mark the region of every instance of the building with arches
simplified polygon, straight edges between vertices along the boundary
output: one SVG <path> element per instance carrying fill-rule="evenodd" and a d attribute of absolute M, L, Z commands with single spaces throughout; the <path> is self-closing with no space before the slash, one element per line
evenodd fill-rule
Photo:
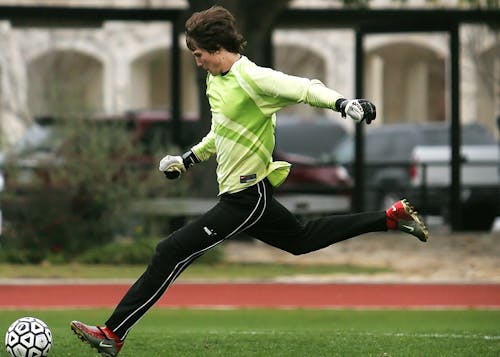
<path fill-rule="evenodd" d="M 0 102 L 1 147 L 5 147 L 15 142 L 36 116 L 76 113 L 119 115 L 128 111 L 144 109 L 170 109 L 171 92 L 171 24 L 166 22 L 138 22 L 108 21 L 98 28 L 15 28 L 7 21 L 0 21 Z M 376 123 L 407 121 L 450 121 L 448 97 L 449 65 L 448 36 L 440 33 L 416 33 L 412 34 L 380 34 L 368 36 L 365 43 L 365 97 L 372 99 L 377 105 L 379 119 Z M 273 34 L 274 67 L 287 73 L 318 79 L 349 97 L 354 97 L 354 31 L 347 29 L 312 29 L 308 30 L 276 29 Z M 465 25 L 459 30 L 462 43 L 460 66 L 461 90 L 461 123 L 479 121 L 498 136 L 495 119 L 500 110 L 500 40 L 498 33 L 484 26 Z M 195 66 L 191 55 L 181 39 L 181 115 L 197 114 L 199 105 Z M 321 115 L 337 118 L 338 113 L 297 105 L 286 110 L 305 117 Z M 183 1 L 158 1 L 166 4 L 184 6 Z M 310 2 L 308 6 L 320 6 L 334 1 Z M 307 2 L 296 0 L 290 6 L 306 6 Z M 345 126 L 352 130 L 352 123 L 345 121 Z M 114 5 L 114 1 L 101 1 L 110 5 Z M 59 4 L 76 2 L 60 0 Z M 0 1 L 12 4 L 16 1 Z M 130 3 L 142 3 L 138 0 Z"/>

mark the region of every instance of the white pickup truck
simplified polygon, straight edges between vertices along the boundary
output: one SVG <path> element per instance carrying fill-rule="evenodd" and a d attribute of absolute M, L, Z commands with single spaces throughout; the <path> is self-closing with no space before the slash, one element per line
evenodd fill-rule
<path fill-rule="evenodd" d="M 367 128 L 365 135 L 364 199 L 366 208 L 370 210 L 380 210 L 402 197 L 408 198 L 419 212 L 425 215 L 442 215 L 448 223 L 450 218 L 451 166 L 451 130 L 449 122 L 414 122 L 388 123 L 378 126 Z M 461 153 L 464 160 L 461 169 L 463 229 L 478 230 L 490 230 L 495 215 L 500 215 L 499 182 L 499 142 L 490 130 L 478 123 L 461 124 Z M 334 155 L 335 161 L 346 166 L 350 174 L 354 175 L 355 151 L 355 139 L 353 135 L 340 144 Z"/>
<path fill-rule="evenodd" d="M 498 145 L 462 145 L 460 153 L 461 165 L 460 175 L 462 211 L 465 227 L 469 229 L 489 229 L 500 210 L 500 149 Z M 451 150 L 449 146 L 416 146 L 412 151 L 411 185 L 415 195 L 419 195 L 418 200 L 421 206 L 427 207 L 427 211 L 438 210 L 446 215 L 448 209 L 451 185 Z"/>

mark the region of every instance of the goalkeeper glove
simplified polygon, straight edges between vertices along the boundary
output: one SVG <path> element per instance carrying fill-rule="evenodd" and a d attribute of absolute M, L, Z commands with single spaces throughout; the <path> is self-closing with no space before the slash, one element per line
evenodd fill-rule
<path fill-rule="evenodd" d="M 376 108 L 374 104 L 369 101 L 365 99 L 360 99 L 348 100 L 344 98 L 336 100 L 335 106 L 336 110 L 340 112 L 344 119 L 347 115 L 352 119 L 357 122 L 361 122 L 364 120 L 366 124 L 370 124 L 376 117 Z"/>
<path fill-rule="evenodd" d="M 167 179 L 176 179 L 180 177 L 190 167 L 195 163 L 200 162 L 192 151 L 189 151 L 181 156 L 177 156 L 167 155 L 163 158 L 161 160 L 159 164 L 159 170 L 163 172 Z"/>

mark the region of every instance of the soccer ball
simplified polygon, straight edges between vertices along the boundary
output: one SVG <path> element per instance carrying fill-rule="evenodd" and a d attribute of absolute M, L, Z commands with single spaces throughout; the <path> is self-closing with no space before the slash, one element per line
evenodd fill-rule
<path fill-rule="evenodd" d="M 6 332 L 5 340 L 6 350 L 11 357 L 42 357 L 47 356 L 52 346 L 52 335 L 50 330 L 44 322 L 34 317 L 24 317 L 13 322 Z"/>

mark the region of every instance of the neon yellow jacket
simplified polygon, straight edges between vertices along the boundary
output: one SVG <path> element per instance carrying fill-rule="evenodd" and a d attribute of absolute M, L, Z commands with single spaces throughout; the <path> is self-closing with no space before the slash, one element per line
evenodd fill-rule
<path fill-rule="evenodd" d="M 335 102 L 344 96 L 326 87 L 318 80 L 312 80 L 288 75 L 272 69 L 258 66 L 243 55 L 226 74 L 215 76 L 208 74 L 206 92 L 211 108 L 212 117 L 211 130 L 201 141 L 191 149 L 200 161 L 205 161 L 215 154 L 217 159 L 217 178 L 219 186 L 219 194 L 227 192 L 234 193 L 242 190 L 266 178 L 275 186 L 280 185 L 288 175 L 291 165 L 283 161 L 273 162 L 272 155 L 275 144 L 275 128 L 276 120 L 275 113 L 282 108 L 289 105 L 303 102 L 316 107 L 335 109 Z"/>

